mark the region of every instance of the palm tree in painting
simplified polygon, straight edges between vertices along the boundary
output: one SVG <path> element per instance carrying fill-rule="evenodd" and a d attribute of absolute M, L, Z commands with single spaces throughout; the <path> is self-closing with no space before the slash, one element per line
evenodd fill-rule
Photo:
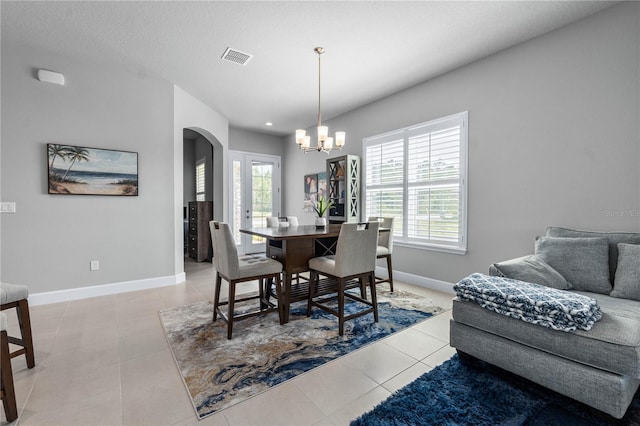
<path fill-rule="evenodd" d="M 89 151 L 84 148 L 75 146 L 73 147 L 69 147 L 69 152 L 68 150 L 67 158 L 71 159 L 71 163 L 68 168 L 63 177 L 62 180 L 64 182 L 71 168 L 72 168 L 76 161 L 89 161 L 90 157 L 89 156 Z"/>
<path fill-rule="evenodd" d="M 48 155 L 51 160 L 49 168 L 49 174 L 52 175 L 54 174 L 53 167 L 56 157 L 60 157 L 64 160 L 69 155 L 70 151 L 70 147 L 65 145 L 53 144 L 48 144 Z"/>

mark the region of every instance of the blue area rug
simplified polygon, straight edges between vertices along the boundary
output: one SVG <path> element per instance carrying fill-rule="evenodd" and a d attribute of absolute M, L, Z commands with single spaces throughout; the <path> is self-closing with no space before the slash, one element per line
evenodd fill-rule
<path fill-rule="evenodd" d="M 498 368 L 475 359 L 463 362 L 455 355 L 450 360 L 432 370 L 396 392 L 369 412 L 351 422 L 351 426 L 450 425 L 513 425 L 536 426 L 567 426 L 640 425 L 640 391 L 635 397 L 624 418 L 617 420 L 599 411 Z"/>
<path fill-rule="evenodd" d="M 202 418 L 235 404 L 327 362 L 426 319 L 441 312 L 442 308 L 431 306 L 431 300 L 401 291 L 390 292 L 378 290 L 379 323 L 374 323 L 372 313 L 346 322 L 344 336 L 339 336 L 337 318 L 318 309 L 314 309 L 311 319 L 306 317 L 306 302 L 293 305 L 290 315 L 290 322 L 281 326 L 275 312 L 234 323 L 232 340 L 226 339 L 226 324 L 221 320 L 212 323 L 212 303 L 203 302 L 161 311 L 160 317 L 169 344 L 198 416 Z M 345 310 L 352 313 L 361 308 L 356 301 L 345 305 Z"/>

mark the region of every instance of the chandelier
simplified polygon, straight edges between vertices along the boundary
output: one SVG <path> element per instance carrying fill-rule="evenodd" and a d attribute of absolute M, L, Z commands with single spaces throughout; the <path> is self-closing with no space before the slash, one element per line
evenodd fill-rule
<path fill-rule="evenodd" d="M 324 152 L 328 154 L 334 147 L 334 138 L 328 136 L 329 131 L 327 126 L 323 126 L 321 120 L 321 56 L 325 51 L 325 49 L 321 47 L 315 47 L 314 52 L 318 54 L 318 121 L 317 128 L 318 134 L 317 147 L 310 147 L 311 137 L 307 135 L 305 130 L 301 129 L 296 129 L 296 142 L 299 148 L 305 152 L 311 151 L 315 150 L 319 152 Z M 339 131 L 335 133 L 335 146 L 339 151 L 344 146 L 346 134 L 344 131 Z"/>

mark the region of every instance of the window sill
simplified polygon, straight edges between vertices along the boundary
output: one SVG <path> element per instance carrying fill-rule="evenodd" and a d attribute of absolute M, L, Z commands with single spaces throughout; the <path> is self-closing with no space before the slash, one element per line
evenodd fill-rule
<path fill-rule="evenodd" d="M 447 246 L 442 245 L 428 244 L 424 244 L 413 242 L 398 241 L 394 241 L 394 246 L 398 246 L 416 249 L 441 252 L 452 254 L 462 255 L 466 255 L 468 249 L 464 248 Z"/>

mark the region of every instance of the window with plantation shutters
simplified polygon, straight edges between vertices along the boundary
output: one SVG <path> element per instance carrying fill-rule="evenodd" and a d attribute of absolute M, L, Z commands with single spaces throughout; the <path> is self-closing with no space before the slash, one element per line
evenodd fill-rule
<path fill-rule="evenodd" d="M 196 186 L 196 201 L 205 201 L 206 194 L 205 193 L 205 158 L 197 162 L 195 170 Z"/>
<path fill-rule="evenodd" d="M 364 139 L 363 146 L 365 173 L 365 183 L 364 187 L 366 216 L 394 216 L 394 243 L 460 253 L 466 253 L 466 191 L 467 111 L 450 116 Z"/>

